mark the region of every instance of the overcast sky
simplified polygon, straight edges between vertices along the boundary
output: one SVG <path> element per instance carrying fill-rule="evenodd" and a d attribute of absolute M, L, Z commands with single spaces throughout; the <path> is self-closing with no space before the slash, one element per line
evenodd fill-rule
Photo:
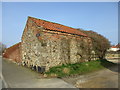
<path fill-rule="evenodd" d="M 100 34 L 101 34 L 107 38 L 108 38 L 112 45 L 113 44 L 117 44 L 118 40 L 118 3 L 116 2 L 75 2 L 77 3 L 69 2 L 57 2 L 59 3 L 51 2 L 44 2 L 46 3 L 40 2 L 25 2 L 16 2 L 18 3 L 10 2 L 3 2 L 2 5 L 2 42 L 7 45 L 7 47 L 11 46 L 21 41 L 21 37 L 27 20 L 28 16 L 37 17 L 35 18 L 43 19 L 49 21 L 58 23 L 75 28 L 81 28 L 87 30 L 92 30 Z"/>

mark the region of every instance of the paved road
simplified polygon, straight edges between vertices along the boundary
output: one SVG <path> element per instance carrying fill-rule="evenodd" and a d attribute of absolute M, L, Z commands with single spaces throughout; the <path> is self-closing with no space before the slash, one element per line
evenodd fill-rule
<path fill-rule="evenodd" d="M 3 75 L 7 84 L 9 88 L 75 88 L 74 86 L 69 84 L 62 80 L 57 78 L 43 79 L 41 79 L 39 74 L 38 73 L 31 70 L 27 68 L 20 66 L 17 65 L 7 60 L 3 60 Z"/>
<path fill-rule="evenodd" d="M 74 85 L 75 86 L 79 88 L 118 88 L 119 84 L 118 86 L 118 75 L 120 75 L 118 72 L 118 66 L 116 65 L 117 66 L 107 68 L 96 72 L 85 75 L 75 76 L 77 77 L 65 78 L 62 79 L 69 83 Z"/>

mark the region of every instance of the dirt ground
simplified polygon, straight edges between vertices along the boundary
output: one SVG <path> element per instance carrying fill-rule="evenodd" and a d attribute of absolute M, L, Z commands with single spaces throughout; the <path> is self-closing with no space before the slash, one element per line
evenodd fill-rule
<path fill-rule="evenodd" d="M 118 88 L 118 73 L 119 75 L 118 70 L 118 65 L 111 67 L 101 70 L 91 73 L 85 75 L 81 75 L 72 77 L 61 78 L 68 83 L 72 84 L 73 85 L 78 88 Z"/>

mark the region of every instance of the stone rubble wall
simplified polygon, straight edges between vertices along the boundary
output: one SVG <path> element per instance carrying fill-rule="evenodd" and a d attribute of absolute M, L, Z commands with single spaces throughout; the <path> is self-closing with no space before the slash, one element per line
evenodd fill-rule
<path fill-rule="evenodd" d="M 22 63 L 23 65 L 27 65 L 29 67 L 36 67 L 34 68 L 41 67 L 46 67 L 46 72 L 50 68 L 54 66 L 56 66 L 64 64 L 72 63 L 83 62 L 88 61 L 88 58 L 91 57 L 91 52 L 88 53 L 88 50 L 93 48 L 90 48 L 91 42 L 90 38 L 76 35 L 74 35 L 66 33 L 53 31 L 44 29 L 43 27 L 39 27 L 35 25 L 35 23 L 29 20 L 28 21 L 26 25 L 25 29 L 23 33 L 21 45 L 21 49 Z M 35 36 L 38 35 L 40 36 Z"/>

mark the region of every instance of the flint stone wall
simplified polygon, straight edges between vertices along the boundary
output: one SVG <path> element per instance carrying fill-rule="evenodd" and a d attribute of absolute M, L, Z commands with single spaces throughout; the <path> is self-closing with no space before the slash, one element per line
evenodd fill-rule
<path fill-rule="evenodd" d="M 21 45 L 21 53 L 22 63 L 23 65 L 27 65 L 29 67 L 41 67 L 45 66 L 46 67 L 46 71 L 49 70 L 50 67 L 61 65 L 63 64 L 74 63 L 88 61 L 88 58 L 91 57 L 90 51 L 88 54 L 89 49 L 91 49 L 91 42 L 90 38 L 76 35 L 66 33 L 55 31 L 44 29 L 43 27 L 39 27 L 33 22 L 29 20 L 28 20 L 24 31 L 23 33 Z"/>

